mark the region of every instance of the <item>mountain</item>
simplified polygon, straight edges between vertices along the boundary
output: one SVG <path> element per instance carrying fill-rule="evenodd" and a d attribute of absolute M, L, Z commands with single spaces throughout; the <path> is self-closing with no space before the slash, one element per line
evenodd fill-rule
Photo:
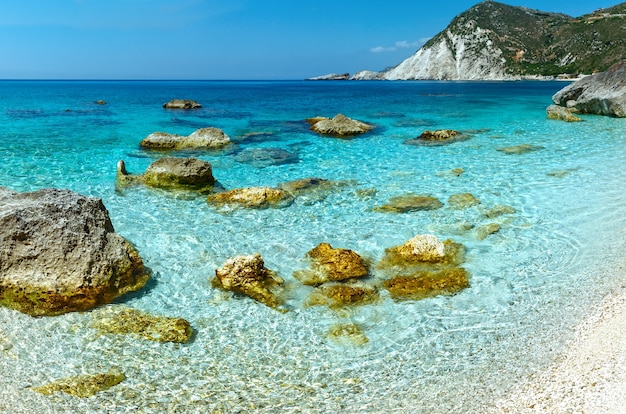
<path fill-rule="evenodd" d="M 523 7 L 517 7 L 493 1 L 483 1 L 455 17 L 445 29 L 433 37 L 413 55 L 394 67 L 382 72 L 361 71 L 355 74 L 352 79 L 362 80 L 371 79 L 400 80 L 424 79 L 447 80 L 493 80 L 556 76 L 562 74 L 576 74 L 603 71 L 614 63 L 626 58 L 626 2 L 576 18 L 563 14 L 544 12 Z"/>

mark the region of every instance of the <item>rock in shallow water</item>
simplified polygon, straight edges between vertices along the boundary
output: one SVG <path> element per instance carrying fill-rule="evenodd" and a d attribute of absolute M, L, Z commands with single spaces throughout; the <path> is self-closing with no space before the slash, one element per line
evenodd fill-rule
<path fill-rule="evenodd" d="M 74 396 L 83 398 L 90 397 L 100 392 L 108 389 L 120 383 L 126 378 L 125 374 L 116 368 L 112 368 L 108 372 L 88 375 L 82 375 L 60 379 L 45 385 L 30 388 L 34 391 L 44 395 L 49 395 L 58 392 L 63 392 Z"/>
<path fill-rule="evenodd" d="M 230 207 L 239 207 L 256 209 L 273 208 L 280 208 L 290 206 L 293 202 L 293 196 L 285 190 L 267 187 L 250 187 L 246 188 L 235 189 L 219 193 L 209 195 L 206 200 L 208 204 L 221 208 Z"/>
<path fill-rule="evenodd" d="M 404 194 L 406 195 L 396 196 L 389 199 L 388 203 L 375 208 L 374 210 L 379 212 L 394 213 L 403 213 L 415 211 L 431 210 L 435 210 L 443 207 L 443 203 L 437 198 L 426 195 Z"/>
<path fill-rule="evenodd" d="M 176 134 L 172 134 L 165 132 L 155 132 L 149 135 L 140 142 L 141 148 L 156 150 L 172 150 L 195 149 L 211 149 L 220 148 L 228 145 L 231 141 L 229 136 L 224 133 L 220 128 L 208 127 L 196 130 L 188 136 L 184 136 Z"/>
<path fill-rule="evenodd" d="M 338 114 L 331 119 L 322 117 L 310 118 L 306 121 L 312 124 L 311 129 L 312 130 L 321 134 L 326 135 L 343 138 L 347 138 L 362 134 L 371 130 L 373 126 L 363 122 L 349 118 L 341 114 Z"/>
<path fill-rule="evenodd" d="M 331 281 L 339 281 L 347 279 L 365 277 L 368 273 L 368 267 L 365 261 L 355 252 L 349 249 L 337 248 L 333 248 L 329 243 L 321 243 L 306 254 L 310 262 L 311 270 L 306 270 L 294 272 L 294 277 L 302 283 L 306 285 L 317 285 Z"/>
<path fill-rule="evenodd" d="M 0 304 L 10 307 L 31 315 L 56 315 L 73 311 L 84 311 L 112 301 L 125 293 L 139 289 L 145 285 L 150 276 L 135 248 L 122 237 L 115 233 L 108 212 L 100 199 L 86 197 L 68 190 L 46 189 L 28 193 L 18 193 L 0 187 Z"/>

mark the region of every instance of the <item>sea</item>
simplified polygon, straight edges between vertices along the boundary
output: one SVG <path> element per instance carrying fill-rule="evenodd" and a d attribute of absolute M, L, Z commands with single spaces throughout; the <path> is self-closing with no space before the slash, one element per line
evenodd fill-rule
<path fill-rule="evenodd" d="M 91 327 L 102 310 L 35 318 L 7 308 L 0 308 L 0 413 L 451 413 L 488 412 L 533 375 L 546 369 L 573 337 L 574 328 L 601 299 L 624 283 L 626 229 L 626 119 L 581 114 L 583 122 L 573 123 L 546 119 L 552 95 L 568 83 L 551 81 L 482 82 L 392 81 L 8 81 L 0 81 L 0 185 L 22 193 L 55 186 L 102 199 L 117 232 L 133 243 L 153 275 L 143 290 L 120 298 L 104 308 L 125 306 L 160 316 L 186 318 L 195 332 L 189 343 L 159 343 L 128 335 L 104 334 Z M 292 274 L 308 267 L 305 254 L 320 243 L 353 250 L 373 264 L 369 283 L 381 277 L 374 266 L 387 249 L 424 233 L 465 245 L 470 286 L 458 293 L 417 300 L 395 300 L 383 289 L 376 303 L 336 309 L 310 305 L 308 298 L 315 288 L 300 286 Z M 201 194 L 116 185 L 116 163 L 124 159 L 128 171 L 137 175 L 162 156 L 196 157 L 210 162 L 216 179 L 226 189 L 259 186 L 275 187 L 294 179 L 321 178 L 345 183 L 322 197 L 297 197 L 289 207 L 261 209 L 217 209 Z M 225 292 L 211 285 L 216 272 L 230 257 L 260 253 L 269 269 L 276 271 L 290 288 L 283 313 L 246 297 Z M 221 128 L 233 143 L 221 150 L 162 153 L 140 149 L 139 141 L 156 131 L 186 135 L 205 127 Z M 31 389 L 63 378 L 106 372 L 115 367 L 127 376 L 120 384 L 85 399 L 60 392 L 44 396 Z M 322 136 L 311 131 L 305 119 L 317 116 L 332 117 L 339 113 L 375 126 L 371 132 L 349 139 Z M 377 209 L 394 197 L 408 194 L 429 195 L 443 201 L 442 209 L 388 214 Z M 445 145 L 409 145 L 424 130 L 453 129 L 467 135 L 467 139 Z M 197 100 L 203 107 L 195 110 L 164 110 L 163 103 L 176 98 Z M 447 200 L 454 194 L 472 193 L 481 204 L 457 210 Z M 360 340 L 331 335 L 335 326 L 358 326 Z M 480 229 L 495 222 L 498 232 L 480 236 Z M 522 146 L 531 152 L 501 151 Z M 489 214 L 504 205 L 508 214 Z"/>

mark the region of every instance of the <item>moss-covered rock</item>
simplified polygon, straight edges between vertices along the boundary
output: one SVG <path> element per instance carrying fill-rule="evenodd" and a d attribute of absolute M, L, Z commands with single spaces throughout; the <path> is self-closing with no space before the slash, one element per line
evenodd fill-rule
<path fill-rule="evenodd" d="M 234 207 L 240 207 L 253 209 L 276 208 L 281 208 L 286 207 L 292 204 L 294 199 L 290 193 L 282 189 L 266 187 L 250 187 L 246 188 L 241 188 L 213 194 L 209 195 L 206 200 L 208 204 L 221 208 Z"/>
<path fill-rule="evenodd" d="M 396 196 L 389 199 L 388 203 L 378 207 L 374 208 L 375 211 L 389 213 L 403 213 L 415 211 L 431 210 L 435 210 L 443 207 L 443 203 L 437 198 L 426 195 L 406 194 L 407 195 Z"/>
<path fill-rule="evenodd" d="M 119 306 L 91 313 L 93 321 L 91 327 L 102 333 L 133 335 L 146 339 L 158 342 L 168 342 L 185 343 L 189 341 L 192 336 L 193 331 L 188 321 L 182 318 L 178 318 L 161 316 L 155 316 L 135 309 Z"/>
<path fill-rule="evenodd" d="M 30 388 L 34 391 L 44 395 L 49 395 L 58 392 L 63 392 L 74 396 L 83 398 L 90 397 L 101 391 L 106 390 L 120 383 L 126 378 L 124 373 L 115 368 L 111 368 L 108 372 L 88 375 L 82 375 L 60 379 L 45 385 Z"/>
<path fill-rule="evenodd" d="M 365 260 L 355 252 L 349 249 L 337 248 L 333 248 L 329 243 L 321 243 L 306 254 L 311 266 L 310 270 L 303 270 L 294 272 L 294 277 L 302 283 L 306 285 L 317 285 L 331 281 L 339 281 L 352 278 L 359 278 L 368 275 L 368 266 Z"/>
<path fill-rule="evenodd" d="M 468 273 L 465 269 L 458 267 L 452 267 L 436 271 L 423 271 L 407 276 L 397 276 L 388 280 L 384 281 L 383 285 L 389 292 L 392 298 L 399 300 L 417 300 L 440 295 L 450 295 L 469 287 L 469 277 Z"/>
<path fill-rule="evenodd" d="M 463 262 L 465 250 L 464 246 L 451 240 L 440 241 L 436 236 L 428 234 L 415 236 L 402 245 L 393 247 L 386 249 L 382 259 L 377 265 L 378 268 L 403 267 L 411 268 L 416 266 L 433 264 L 445 266 L 456 266 Z"/>
<path fill-rule="evenodd" d="M 270 270 L 265 267 L 264 262 L 260 254 L 256 253 L 248 256 L 236 256 L 227 260 L 223 266 L 215 271 L 216 276 L 212 281 L 212 286 L 248 296 L 272 308 L 278 308 L 282 305 L 282 301 L 275 291 L 276 287 L 284 283 L 275 271 Z"/>
<path fill-rule="evenodd" d="M 353 306 L 371 304 L 379 300 L 378 290 L 373 286 L 362 282 L 355 282 L 353 283 L 339 283 L 327 284 L 320 286 L 313 291 L 307 301 L 307 305 L 312 306 L 327 306 L 332 309 L 335 309 L 347 306 Z"/>

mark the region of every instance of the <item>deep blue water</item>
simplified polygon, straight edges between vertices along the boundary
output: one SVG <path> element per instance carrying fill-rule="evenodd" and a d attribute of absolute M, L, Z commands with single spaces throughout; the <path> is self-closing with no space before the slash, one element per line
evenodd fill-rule
<path fill-rule="evenodd" d="M 576 124 L 546 120 L 545 108 L 564 82 L 418 82 L 0 81 L 0 185 L 22 192 L 48 187 L 66 188 L 104 200 L 117 232 L 134 243 L 154 275 L 150 290 L 127 298 L 125 305 L 163 315 L 188 318 L 197 334 L 187 345 L 156 344 L 126 337 L 100 335 L 88 326 L 95 314 L 88 313 L 38 319 L 1 308 L 0 312 L 0 410 L 54 412 L 85 410 L 92 412 L 356 412 L 482 412 L 532 372 L 550 362 L 587 309 L 620 280 L 613 268 L 624 248 L 625 120 L 591 116 Z M 291 273 L 305 267 L 304 254 L 321 242 L 352 249 L 376 262 L 385 249 L 425 232 L 465 244 L 471 287 L 456 295 L 402 303 L 383 296 L 381 303 L 338 312 L 322 307 L 304 307 L 309 288 L 296 289 L 287 304 L 291 311 L 281 314 L 245 298 L 231 297 L 211 287 L 209 280 L 229 256 L 258 252 L 288 283 L 295 283 Z M 226 188 L 273 185 L 310 176 L 351 182 L 323 200 L 299 200 L 285 209 L 216 211 L 202 198 L 142 188 L 115 189 L 115 165 L 122 158 L 132 173 L 139 173 L 162 154 L 140 150 L 139 141 L 154 131 L 186 134 L 205 126 L 221 127 L 234 143 L 227 150 L 177 153 L 211 161 L 214 176 Z M 106 370 L 117 365 L 128 377 L 122 384 L 86 400 L 60 394 L 45 398 L 26 388 L 68 376 Z M 310 131 L 304 119 L 318 115 L 331 117 L 338 113 L 376 125 L 374 131 L 350 140 L 322 137 Z M 436 196 L 446 204 L 441 210 L 391 215 L 373 211 L 390 198 L 411 192 Z M 468 140 L 444 146 L 410 146 L 403 143 L 427 129 L 454 129 L 472 134 Z M 357 323 L 370 341 L 361 346 L 335 343 L 326 336 L 330 327 L 338 323 Z M 245 163 L 243 152 L 261 148 L 286 150 L 293 155 L 288 164 Z M 452 194 L 472 192 L 482 204 L 463 210 L 453 210 L 446 202 Z M 164 110 L 162 104 L 174 98 L 197 99 L 204 108 L 191 111 Z M 470 228 L 496 222 L 502 230 L 480 241 Z M 543 148 L 526 154 L 507 154 L 497 150 L 524 143 Z M 516 213 L 487 219 L 485 213 L 496 205 L 512 206 Z M 461 167 L 465 172 L 458 177 L 449 171 Z"/>

